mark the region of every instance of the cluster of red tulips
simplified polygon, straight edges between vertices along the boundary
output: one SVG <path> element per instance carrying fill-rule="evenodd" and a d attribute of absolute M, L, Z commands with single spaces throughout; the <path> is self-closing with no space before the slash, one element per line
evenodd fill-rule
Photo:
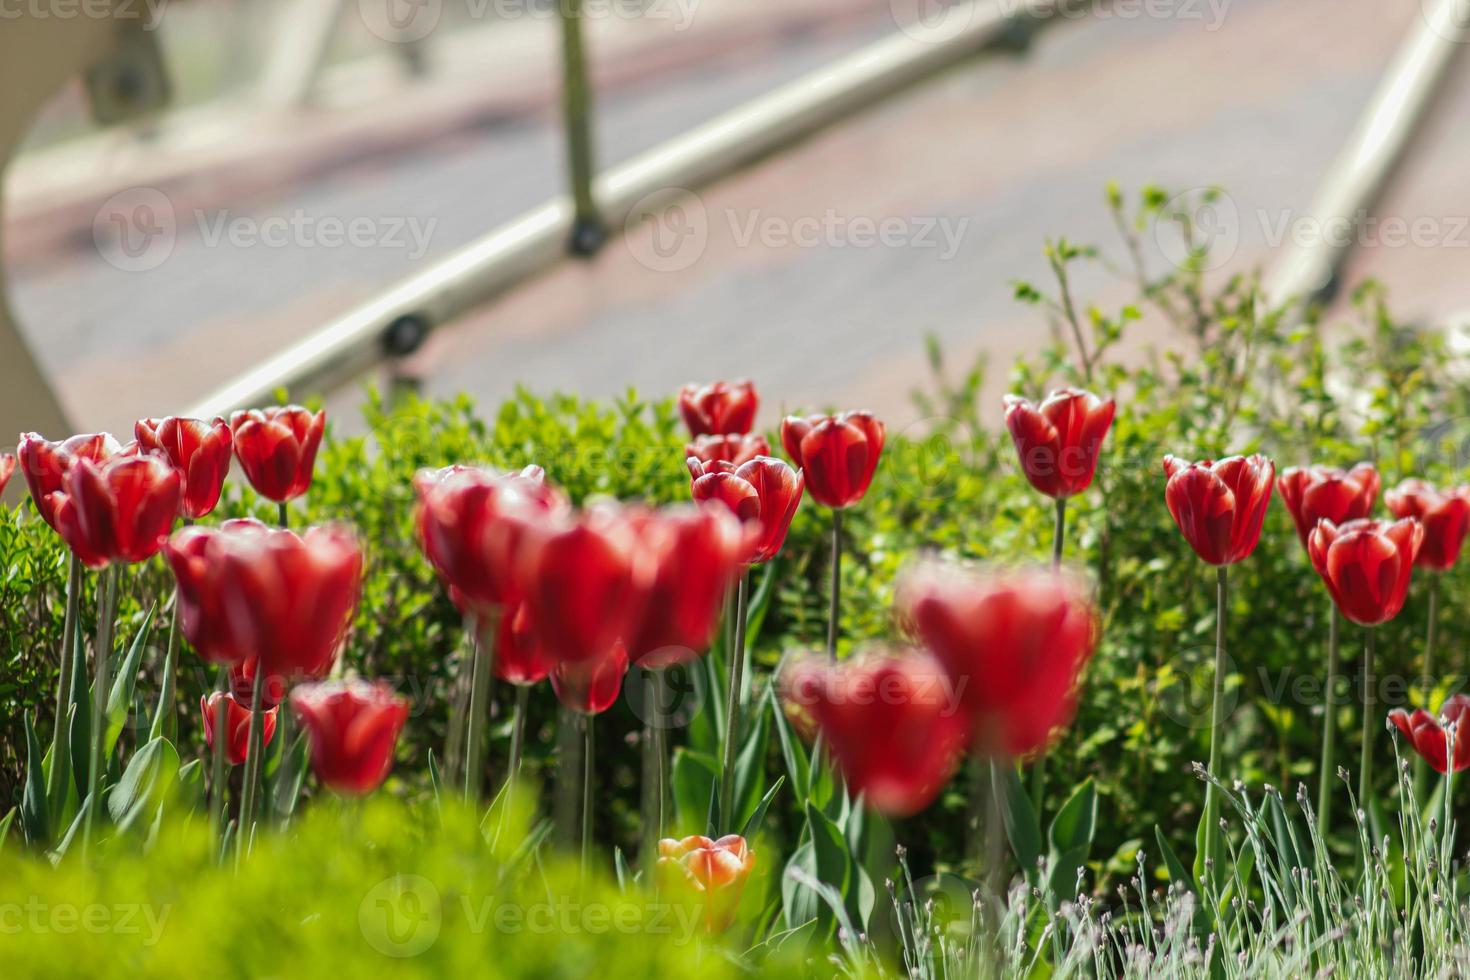
<path fill-rule="evenodd" d="M 292 406 L 236 413 L 230 422 L 174 418 L 139 420 L 134 441 L 123 447 L 106 434 L 87 434 L 52 443 L 33 433 L 21 435 L 17 456 L 38 514 L 65 540 L 72 553 L 64 645 L 73 649 L 83 568 L 99 570 L 90 754 L 84 806 L 85 844 L 90 840 L 105 759 L 102 714 L 106 706 L 118 577 L 122 569 L 163 552 L 177 580 L 173 625 L 165 655 L 158 735 L 177 731 L 173 705 L 180 637 L 186 637 L 203 660 L 220 668 L 220 689 L 200 702 L 206 739 L 213 751 L 212 814 L 221 823 L 224 798 L 223 763 L 247 766 L 237 827 L 249 827 L 256 809 L 262 750 L 278 729 L 278 702 L 288 698 L 293 717 L 308 731 L 311 763 L 323 785 L 344 793 L 368 793 L 385 779 L 408 706 L 385 685 L 329 680 L 358 603 L 362 561 L 360 548 L 349 531 L 315 527 L 298 534 L 286 528 L 289 502 L 308 491 L 326 417 Z M 215 510 L 233 455 L 258 493 L 279 505 L 280 529 L 252 520 L 230 520 L 212 528 L 193 523 Z M 62 656 L 52 759 L 68 758 L 72 657 Z M 58 814 L 65 795 L 61 764 L 52 764 L 47 795 Z"/>

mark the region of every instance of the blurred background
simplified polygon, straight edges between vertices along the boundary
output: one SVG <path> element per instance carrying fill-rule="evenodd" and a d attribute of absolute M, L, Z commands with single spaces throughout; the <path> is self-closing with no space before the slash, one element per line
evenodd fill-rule
<path fill-rule="evenodd" d="M 764 394 L 766 420 L 800 406 L 872 407 L 900 429 L 917 421 L 907 393 L 926 378 L 925 338 L 936 337 L 956 364 L 988 353 L 997 397 L 1011 356 L 1043 344 L 1048 327 L 1036 309 L 1014 301 L 1015 280 L 1045 280 L 1048 238 L 1121 248 L 1103 192 L 1111 180 L 1131 196 L 1152 183 L 1182 195 L 1220 277 L 1261 268 L 1276 295 L 1315 295 L 1338 318 L 1354 282 L 1381 278 L 1401 315 L 1455 327 L 1470 302 L 1470 63 L 1464 58 L 1467 0 L 980 0 L 0 0 L 0 165 L 4 165 L 0 337 L 0 449 L 21 429 L 130 431 L 136 417 L 227 412 L 286 388 L 296 401 L 322 395 L 337 421 L 351 427 L 365 380 L 494 402 L 522 383 L 540 392 L 665 395 L 685 381 L 751 376 Z M 1132 276 L 1103 267 L 1073 286 L 1081 302 L 1117 306 L 1137 292 Z M 1143 260 L 1157 267 L 1180 258 L 1181 243 L 1148 233 Z M 1145 323 L 1133 344 L 1168 341 Z"/>

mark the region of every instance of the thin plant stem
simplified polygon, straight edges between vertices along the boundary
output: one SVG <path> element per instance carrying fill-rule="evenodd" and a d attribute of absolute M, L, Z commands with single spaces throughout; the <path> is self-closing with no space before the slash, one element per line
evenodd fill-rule
<path fill-rule="evenodd" d="M 179 606 L 176 598 L 172 612 L 170 627 L 162 671 L 160 701 L 158 712 L 158 723 L 149 737 L 165 736 L 171 743 L 177 743 L 177 723 L 175 710 L 177 661 L 180 642 L 179 615 Z"/>
<path fill-rule="evenodd" d="M 295 801 L 286 798 L 283 794 L 287 787 L 282 777 L 294 769 L 294 760 L 289 760 L 293 747 L 293 713 L 290 709 L 289 689 L 285 688 L 284 683 L 278 710 L 278 722 L 274 736 L 280 751 L 280 760 L 277 771 L 277 776 L 269 802 L 271 822 L 273 826 L 284 827 L 294 809 Z M 291 761 L 292 769 L 286 767 Z"/>
<path fill-rule="evenodd" d="M 50 812 L 59 816 L 66 796 L 66 785 L 62 778 L 63 760 L 71 759 L 70 736 L 71 691 L 73 684 L 73 668 L 83 568 L 82 564 L 75 554 L 70 555 L 68 567 L 68 579 L 57 692 L 55 723 L 51 752 L 52 763 L 48 778 L 47 794 Z"/>
<path fill-rule="evenodd" d="M 1437 624 L 1440 589 L 1442 574 L 1432 571 L 1429 575 L 1426 638 L 1423 657 L 1422 674 L 1424 681 L 1424 694 L 1426 710 L 1437 685 L 1435 672 L 1436 668 L 1435 658 L 1437 641 Z M 1424 758 L 1416 753 L 1413 771 L 1413 783 L 1415 800 L 1425 800 L 1428 789 L 1428 767 Z"/>
<path fill-rule="evenodd" d="M 483 780 L 483 753 L 486 734 L 484 730 L 490 696 L 494 652 L 493 645 L 496 628 L 493 614 L 485 616 L 485 628 L 481 631 L 479 622 L 472 617 L 469 625 L 474 646 L 472 685 L 468 717 L 464 786 L 465 800 L 474 806 L 480 802 Z"/>
<path fill-rule="evenodd" d="M 1374 630 L 1370 626 L 1364 633 L 1361 738 L 1361 747 L 1358 798 L 1362 806 L 1367 807 L 1368 795 L 1372 782 L 1372 753 L 1373 717 L 1376 712 L 1376 679 L 1374 675 Z"/>
<path fill-rule="evenodd" d="M 1054 570 L 1060 570 L 1063 558 L 1066 523 L 1066 497 L 1056 499 L 1052 556 L 1052 566 Z M 1047 759 L 1046 754 L 1041 754 L 1032 762 L 1030 795 L 1033 808 L 1037 813 L 1041 813 L 1045 795 Z"/>
<path fill-rule="evenodd" d="M 282 529 L 286 529 L 290 527 L 288 503 L 284 501 L 278 503 L 278 524 Z"/>
<path fill-rule="evenodd" d="M 508 784 L 513 787 L 515 782 L 519 779 L 522 762 L 527 709 L 530 687 L 526 685 L 517 685 L 513 713 L 508 765 Z"/>
<path fill-rule="evenodd" d="M 87 799 L 83 802 L 86 808 L 82 846 L 84 859 L 91 843 L 103 759 L 103 749 L 106 739 L 106 708 L 111 686 L 110 667 L 114 616 L 116 607 L 118 567 L 105 568 L 99 577 L 97 630 L 94 654 L 94 677 Z"/>
<path fill-rule="evenodd" d="M 215 734 L 212 750 L 210 816 L 210 824 L 217 849 L 222 842 L 224 830 L 223 814 L 226 791 L 225 766 L 225 752 L 227 716 L 227 703 L 225 698 L 219 698 L 214 707 L 213 730 Z M 222 693 L 230 690 L 229 667 L 221 666 L 218 671 L 215 690 Z"/>
<path fill-rule="evenodd" d="M 720 811 L 727 829 L 733 832 L 735 822 L 738 818 L 734 798 L 734 773 L 739 732 L 740 697 L 744 670 L 749 573 L 747 567 L 739 577 L 736 593 L 734 643 L 729 652 L 727 705 L 720 790 Z"/>
<path fill-rule="evenodd" d="M 237 870 L 248 847 L 252 833 L 261 772 L 263 723 L 263 703 L 264 687 L 267 671 L 264 664 L 257 662 L 252 688 L 250 717 L 241 804 L 236 831 L 236 853 L 235 858 Z M 216 744 L 220 743 L 227 734 L 224 729 L 216 729 Z"/>
<path fill-rule="evenodd" d="M 826 651 L 829 659 L 835 660 L 839 620 L 841 581 L 841 544 L 842 510 L 833 508 L 831 551 L 831 572 L 829 618 Z"/>
<path fill-rule="evenodd" d="M 594 805 L 593 795 L 593 776 L 595 741 L 594 725 L 595 716 L 589 714 L 582 717 L 584 738 L 582 766 L 580 860 L 580 876 L 585 880 L 588 872 L 592 839 L 592 817 Z"/>
<path fill-rule="evenodd" d="M 655 678 L 655 754 L 656 786 L 654 835 L 656 840 L 662 838 L 667 824 L 667 814 L 670 772 L 667 701 L 668 683 L 665 668 L 652 671 Z"/>
<path fill-rule="evenodd" d="M 1209 773 L 1219 779 L 1219 757 L 1221 737 L 1223 692 L 1226 657 L 1226 629 L 1228 594 L 1228 565 L 1222 565 L 1217 567 L 1217 614 L 1209 760 Z M 1205 818 L 1207 830 L 1205 836 L 1205 855 L 1207 861 L 1215 858 L 1214 850 L 1217 837 L 1218 809 L 1218 796 L 1213 782 L 1207 782 L 1206 787 Z"/>
<path fill-rule="evenodd" d="M 1319 836 L 1325 841 L 1329 832 L 1333 785 L 1336 772 L 1337 707 L 1335 699 L 1338 680 L 1340 673 L 1340 633 L 1341 617 L 1335 602 L 1329 601 L 1330 608 L 1328 648 L 1328 662 L 1325 686 L 1324 712 L 1317 812 Z"/>

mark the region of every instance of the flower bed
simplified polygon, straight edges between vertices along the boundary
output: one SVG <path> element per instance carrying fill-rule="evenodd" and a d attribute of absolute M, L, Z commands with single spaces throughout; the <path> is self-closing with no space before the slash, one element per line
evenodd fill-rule
<path fill-rule="evenodd" d="M 675 399 L 602 405 L 522 393 L 483 422 L 466 402 L 369 404 L 366 437 L 334 439 L 320 412 L 275 408 L 216 423 L 144 419 L 127 450 L 99 436 L 22 442 L 19 470 L 34 496 L 0 520 L 7 672 L 3 780 L 9 799 L 0 909 L 46 906 L 15 946 L 39 965 L 62 948 L 53 910 L 121 903 L 156 912 L 239 885 L 303 964 L 403 953 L 357 917 L 363 903 L 408 921 L 432 897 L 437 938 L 407 957 L 427 973 L 506 947 L 505 974 L 574 969 L 592 955 L 633 971 L 709 962 L 820 971 L 830 951 L 848 971 L 1084 968 L 1098 972 L 1346 969 L 1403 954 L 1427 972 L 1464 958 L 1466 881 L 1455 859 L 1453 769 L 1470 758 L 1445 724 L 1464 709 L 1465 592 L 1455 568 L 1470 506 L 1457 492 L 1470 396 L 1437 335 L 1393 322 L 1373 288 L 1360 292 L 1361 329 L 1336 339 L 1289 308 L 1263 310 L 1253 278 L 1207 283 L 1205 253 L 1158 279 L 1139 272 L 1139 304 L 1113 312 L 1077 308 L 1071 277 L 1097 253 L 1062 242 L 1048 248 L 1057 287 L 1017 286 L 1059 341 L 1014 371 L 1006 406 L 979 404 L 980 367 L 955 382 L 936 351 L 934 384 L 914 397 L 927 426 L 897 433 L 867 412 L 793 417 L 770 433 L 751 432 L 759 396 L 747 385 L 692 386 Z M 498 896 L 523 916 L 542 892 L 608 915 L 698 910 L 678 936 L 640 945 L 653 928 L 554 927 L 579 941 L 529 952 L 524 929 L 476 929 L 444 896 Z M 130 958 L 143 973 L 180 973 L 190 944 L 164 922 L 154 943 L 102 927 L 72 955 Z M 1124 356 L 1123 338 L 1145 311 L 1177 328 L 1174 353 Z M 1136 255 L 1135 227 L 1177 220 L 1155 189 L 1118 222 Z M 236 936 L 248 972 L 270 971 L 274 953 Z"/>

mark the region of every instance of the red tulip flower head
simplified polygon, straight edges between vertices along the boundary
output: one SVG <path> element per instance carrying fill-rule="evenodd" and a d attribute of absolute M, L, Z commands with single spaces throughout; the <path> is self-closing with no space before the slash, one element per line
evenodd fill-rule
<path fill-rule="evenodd" d="M 972 748 L 984 754 L 1017 757 L 1045 750 L 1056 732 L 1070 722 L 1076 710 L 1079 675 L 1094 651 L 1098 633 L 1098 615 L 1084 583 L 1067 573 L 1050 570 L 991 572 L 931 564 L 919 567 L 903 576 L 897 601 L 899 614 L 948 671 L 971 725 Z"/>
<path fill-rule="evenodd" d="M 1007 395 L 1004 400 L 1006 408 L 1005 419 L 1026 477 L 1035 489 L 1054 499 L 1064 499 L 1085 491 L 1094 479 L 1100 448 L 1114 418 L 1115 403 L 1079 389 L 1065 388 L 1054 392 L 1038 406 L 1019 396 Z"/>
<path fill-rule="evenodd" d="M 1313 566 L 1326 585 L 1335 603 L 1346 618 L 1361 625 L 1375 626 L 1396 618 L 1405 603 L 1416 557 L 1422 545 L 1425 531 L 1416 519 L 1408 518 L 1392 523 L 1367 519 L 1348 522 L 1340 527 L 1327 521 L 1321 521 L 1308 539 L 1308 554 Z"/>
<path fill-rule="evenodd" d="M 16 458 L 14 454 L 5 453 L 7 454 L 0 454 L 0 494 L 4 494 L 3 493 L 16 468 Z"/>
<path fill-rule="evenodd" d="M 592 716 L 605 712 L 617 701 L 630 662 L 626 649 L 620 641 L 606 653 L 598 657 L 577 661 L 564 661 L 557 664 L 550 675 L 553 691 L 564 706 L 580 714 Z"/>
<path fill-rule="evenodd" d="M 63 491 L 62 478 L 74 459 L 84 458 L 98 464 L 120 451 L 120 446 L 112 436 L 104 433 L 76 435 L 61 442 L 51 442 L 34 433 L 21 434 L 17 454 L 20 467 L 24 474 L 33 501 L 38 513 L 49 526 L 56 528 L 54 506 L 49 499 L 51 495 Z"/>
<path fill-rule="evenodd" d="M 225 730 L 228 734 L 225 746 L 225 758 L 229 765 L 238 766 L 246 761 L 248 754 L 251 710 L 229 693 L 217 691 L 207 697 L 201 697 L 200 704 L 206 743 L 211 750 L 215 743 L 215 714 L 219 703 L 224 702 L 226 708 Z M 268 746 L 276 729 L 278 709 L 272 708 L 262 712 L 262 746 Z"/>
<path fill-rule="evenodd" d="M 522 603 L 511 608 L 500 617 L 494 659 L 494 671 L 497 678 L 517 686 L 533 686 L 548 676 L 557 663 L 548 653 L 537 635 L 526 606 Z"/>
<path fill-rule="evenodd" d="M 153 557 L 164 545 L 180 506 L 182 477 L 163 456 L 123 451 L 98 464 L 84 457 L 75 458 L 62 478 L 63 490 L 48 497 L 56 529 L 78 558 L 86 566 L 99 569 L 115 562 L 134 563 Z"/>
<path fill-rule="evenodd" d="M 1356 465 L 1348 471 L 1325 466 L 1293 467 L 1283 471 L 1277 482 L 1278 490 L 1292 518 L 1304 547 L 1318 522 L 1325 519 L 1337 524 L 1369 517 L 1380 491 L 1380 476 L 1372 464 L 1364 462 Z"/>
<path fill-rule="evenodd" d="M 564 515 L 570 508 L 563 494 L 546 483 L 540 467 L 528 467 L 516 474 L 504 475 L 470 467 L 454 466 L 438 471 L 424 471 L 414 479 L 419 498 L 418 528 L 425 555 L 448 587 L 454 603 L 464 612 L 484 615 L 491 609 L 508 607 L 518 600 L 514 558 L 529 524 L 540 520 Z"/>
<path fill-rule="evenodd" d="M 748 553 L 746 530 L 732 513 L 720 503 L 702 503 L 634 513 L 633 521 L 639 532 L 639 548 L 653 569 L 640 615 L 623 635 L 630 658 L 644 669 L 657 669 L 691 661 L 705 650 L 721 613 L 725 597 L 739 575 L 743 556 Z"/>
<path fill-rule="evenodd" d="M 233 520 L 217 528 L 189 527 L 174 535 L 166 552 L 179 585 L 180 628 L 206 661 L 235 664 L 252 657 L 259 661 L 253 669 L 290 681 L 327 676 L 346 635 L 359 599 L 362 562 L 360 547 L 350 533 L 336 528 L 311 528 L 303 534 L 268 527 L 254 520 Z"/>
<path fill-rule="evenodd" d="M 235 412 L 230 419 L 235 453 L 250 483 L 260 495 L 278 503 L 283 503 L 305 494 L 311 485 L 315 460 L 324 431 L 325 410 L 313 414 L 304 408 L 295 405 Z"/>
<path fill-rule="evenodd" d="M 1421 708 L 1411 714 L 1401 709 L 1395 709 L 1389 713 L 1389 719 L 1402 733 L 1418 753 L 1439 773 L 1460 772 L 1470 767 L 1470 696 L 1462 693 L 1449 698 L 1442 704 L 1438 718 Z M 1453 760 L 1450 756 L 1450 741 L 1453 733 Z"/>
<path fill-rule="evenodd" d="M 225 478 L 229 470 L 233 446 L 233 437 L 229 424 L 217 417 L 211 424 L 197 419 L 171 417 L 160 420 L 150 418 L 137 421 L 134 430 L 138 443 L 148 450 L 165 455 L 183 478 L 181 516 L 196 519 L 211 513 L 217 505 Z"/>
<path fill-rule="evenodd" d="M 804 474 L 778 459 L 762 456 L 736 467 L 726 462 L 705 463 L 693 457 L 686 462 L 693 477 L 692 494 L 696 501 L 718 500 L 753 530 L 744 561 L 750 564 L 766 562 L 780 552 L 801 499 L 805 484 Z"/>
<path fill-rule="evenodd" d="M 1455 493 L 1443 494 L 1423 481 L 1410 479 L 1405 481 L 1384 496 L 1386 505 L 1395 518 L 1416 518 L 1424 528 L 1424 542 L 1416 560 L 1418 565 L 1436 571 L 1446 571 L 1453 567 L 1459 558 L 1470 524 L 1470 501 Z"/>
<path fill-rule="evenodd" d="M 657 568 L 641 544 L 640 535 L 628 513 L 614 505 L 598 505 L 576 514 L 554 517 L 528 525 L 514 560 L 516 588 L 547 652 L 557 661 L 580 661 L 603 657 L 638 624 Z"/>
<path fill-rule="evenodd" d="M 804 472 L 808 493 L 819 503 L 832 509 L 842 509 L 860 501 L 869 488 L 885 443 L 886 431 L 884 424 L 864 410 L 831 416 L 788 417 L 782 422 L 781 435 L 783 446 L 795 465 Z"/>
<path fill-rule="evenodd" d="M 682 839 L 663 839 L 658 842 L 659 856 L 656 863 L 656 876 L 660 890 L 667 895 L 702 908 L 706 932 L 712 934 L 722 933 L 734 922 L 746 882 L 755 863 L 755 857 L 742 837 L 731 834 L 714 841 L 702 836 L 693 836 Z"/>
<path fill-rule="evenodd" d="M 685 458 L 693 457 L 705 463 L 720 461 L 728 462 L 737 467 L 759 456 L 769 456 L 771 451 L 769 443 L 764 436 L 756 434 L 732 434 L 728 435 L 701 435 L 686 445 Z"/>
<path fill-rule="evenodd" d="M 408 702 L 383 681 L 373 684 L 355 680 L 312 683 L 298 688 L 291 694 L 291 705 L 308 734 L 313 769 L 323 784 L 338 793 L 360 795 L 369 793 L 381 785 L 391 769 L 397 740 L 408 716 Z"/>
<path fill-rule="evenodd" d="M 1172 456 L 1165 456 L 1164 469 L 1167 476 L 1166 503 L 1183 536 L 1205 562 L 1218 566 L 1234 564 L 1249 556 L 1257 546 L 1273 490 L 1274 463 L 1262 456 L 1232 457 L 1224 460 L 1189 463 Z"/>
<path fill-rule="evenodd" d="M 753 426 L 759 400 L 753 384 L 747 380 L 735 382 L 719 381 L 705 385 L 687 384 L 681 389 L 678 399 L 679 409 L 691 436 L 743 434 L 748 433 Z"/>
<path fill-rule="evenodd" d="M 793 662 L 781 673 L 783 698 L 809 711 L 853 793 L 863 793 L 870 805 L 888 815 L 909 816 L 928 806 L 954 773 L 969 736 L 969 724 L 958 694 L 943 666 L 927 653 L 915 650 L 877 650 L 838 662 L 812 655 Z"/>

